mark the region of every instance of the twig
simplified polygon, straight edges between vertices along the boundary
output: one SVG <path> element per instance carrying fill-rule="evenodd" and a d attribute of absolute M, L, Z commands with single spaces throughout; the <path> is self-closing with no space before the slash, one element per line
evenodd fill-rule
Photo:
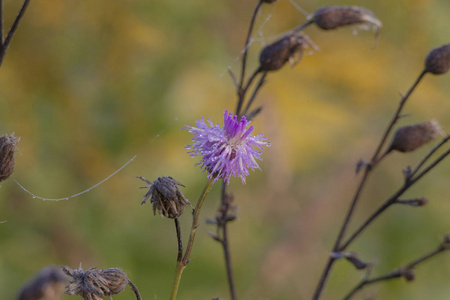
<path fill-rule="evenodd" d="M 428 260 L 438 254 L 449 249 L 445 244 L 441 244 L 439 248 L 419 258 L 404 266 L 394 270 L 389 273 L 388 274 L 371 279 L 367 278 L 363 280 L 350 291 L 342 300 L 348 300 L 352 298 L 357 292 L 366 286 L 371 284 L 396 278 L 405 277 L 409 281 L 413 279 L 412 269 L 418 265 Z"/>
<path fill-rule="evenodd" d="M 245 96 L 249 88 L 253 81 L 260 72 L 260 68 L 258 67 L 252 74 L 249 78 L 244 88 L 241 87 L 238 92 L 239 95 L 236 110 L 236 115 L 241 116 L 241 111 Z"/>
<path fill-rule="evenodd" d="M 171 295 L 170 300 L 175 300 L 177 295 L 178 289 L 180 283 L 183 270 L 187 266 L 194 242 L 197 229 L 199 225 L 199 217 L 201 209 L 207 194 L 209 193 L 213 185 L 215 178 L 209 179 L 202 192 L 200 196 L 196 206 L 193 212 L 193 221 L 190 235 L 187 247 L 184 255 L 182 259 L 177 262 L 174 281 Z"/>
<path fill-rule="evenodd" d="M 363 176 L 358 186 L 338 235 L 333 248 L 332 253 L 342 249 L 341 244 L 349 224 L 360 195 L 369 175 L 374 168 L 385 156 L 384 154 L 379 158 L 380 153 L 393 127 L 396 123 L 407 100 L 426 73 L 425 69 L 420 74 L 407 93 L 403 96 L 395 113 L 383 135 L 371 159 L 369 164 L 366 165 Z M 335 260 L 336 259 L 330 256 L 326 265 L 322 273 L 312 299 L 315 300 L 319 300 L 327 279 Z"/>
<path fill-rule="evenodd" d="M 178 218 L 175 218 L 174 220 L 176 229 L 177 241 L 178 250 L 177 253 L 177 262 L 179 262 L 182 260 L 183 252 L 183 246 L 181 233 L 180 224 Z"/>
<path fill-rule="evenodd" d="M 3 0 L 0 0 L 0 52 L 2 51 L 3 43 L 3 22 L 4 24 L 3 17 Z"/>
<path fill-rule="evenodd" d="M 24 14 L 27 8 L 30 1 L 31 0 L 24 0 L 24 2 L 9 32 L 4 41 L 0 50 L 0 67 L 2 63 L 7 50 L 12 39 Z"/>
<path fill-rule="evenodd" d="M 140 294 L 136 285 L 132 282 L 130 281 L 132 280 L 128 280 L 128 283 L 135 294 L 136 295 L 136 299 L 138 300 L 142 300 L 142 298 Z"/>
<path fill-rule="evenodd" d="M 296 32 L 302 31 L 303 29 L 312 24 L 315 22 L 312 18 L 311 20 L 310 20 L 299 26 L 294 29 L 293 31 Z"/>
<path fill-rule="evenodd" d="M 415 176 L 420 169 L 433 154 L 441 147 L 447 142 L 450 140 L 450 135 L 448 136 L 447 136 L 428 153 L 419 163 L 414 170 L 415 171 L 412 171 L 410 175 L 411 177 Z"/>
<path fill-rule="evenodd" d="M 259 81 L 257 85 L 254 90 L 252 95 L 248 101 L 245 109 L 243 113 L 243 115 L 245 115 L 247 114 L 250 107 L 256 97 L 257 94 L 259 90 L 265 82 L 266 74 L 267 76 L 267 71 L 263 72 Z"/>

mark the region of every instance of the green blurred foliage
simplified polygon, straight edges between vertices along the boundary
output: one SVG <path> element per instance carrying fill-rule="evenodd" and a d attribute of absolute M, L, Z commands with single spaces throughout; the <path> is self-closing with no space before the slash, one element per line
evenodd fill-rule
<path fill-rule="evenodd" d="M 0 185 L 0 220 L 8 220 L 0 226 L 0 294 L 2 299 L 14 299 L 22 284 L 42 267 L 51 264 L 102 268 L 121 267 L 139 288 L 145 299 L 168 299 L 177 255 L 173 221 L 152 216 L 150 205 L 139 206 L 145 191 L 136 176 L 144 176 L 151 180 L 159 176 L 172 176 L 186 185 L 183 192 L 193 203 L 206 181 L 204 173 L 193 165 L 199 160 L 189 158 L 184 148 L 191 138 L 182 128 L 203 116 L 219 123 L 225 109 L 234 110 L 235 92 L 227 68 L 237 74 L 248 23 L 256 1 L 150 0 L 97 1 L 32 1 L 0 69 L 0 134 L 13 133 L 20 138 L 14 176 Z M 245 186 L 233 179 L 230 187 L 240 208 L 239 220 L 230 225 L 231 245 L 238 293 L 242 299 L 308 299 L 311 295 L 357 183 L 354 167 L 359 158 L 369 158 L 399 100 L 398 92 L 405 92 L 422 69 L 426 54 L 434 47 L 448 43 L 450 3 L 446 0 L 346 1 L 279 0 L 276 4 L 264 6 L 258 18 L 249 56 L 249 68 L 254 69 L 261 46 L 305 21 L 305 16 L 291 4 L 296 3 L 309 12 L 328 4 L 357 4 L 371 9 L 384 24 L 378 46 L 372 49 L 374 41 L 371 31 L 352 34 L 353 28 L 324 32 L 312 27 L 306 31 L 322 51 L 304 57 L 294 68 L 287 67 L 269 76 L 257 102 L 265 108 L 254 122 L 256 132 L 267 135 L 273 146 L 263 153 L 262 172 L 251 173 Z M 350 248 L 368 261 L 379 260 L 373 274 L 381 274 L 408 262 L 436 246 L 440 237 L 450 230 L 448 194 L 449 164 L 445 162 L 409 192 L 408 197 L 425 196 L 432 201 L 423 208 L 394 207 L 383 216 Z M 215 228 L 204 224 L 205 219 L 214 217 L 219 202 L 219 189 L 216 185 L 206 202 L 191 261 L 182 278 L 179 299 L 228 298 L 221 248 L 205 234 Z M 360 295 L 376 292 L 379 299 L 447 299 L 449 294 L 450 257 L 444 254 L 418 268 L 414 284 L 399 280 L 369 288 Z M 408 103 L 402 125 L 437 118 L 445 130 L 450 128 L 450 74 L 443 76 L 427 76 Z M 402 183 L 401 169 L 417 162 L 427 149 L 410 154 L 393 154 L 377 170 L 364 192 L 353 226 L 357 225 Z M 345 263 L 338 263 L 330 279 L 325 299 L 339 299 L 362 276 Z M 34 199 L 15 184 L 14 179 L 39 196 L 50 198 L 66 197 L 90 187 L 110 174 L 135 155 L 136 159 L 127 167 L 98 188 L 68 201 L 53 202 Z M 4 0 L 5 26 L 9 27 L 20 6 L 20 1 Z M 191 221 L 188 212 L 181 220 L 186 240 Z M 131 290 L 113 298 L 132 299 Z"/>

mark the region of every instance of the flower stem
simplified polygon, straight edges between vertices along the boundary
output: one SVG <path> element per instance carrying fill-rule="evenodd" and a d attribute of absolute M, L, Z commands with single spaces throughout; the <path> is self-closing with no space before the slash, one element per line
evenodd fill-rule
<path fill-rule="evenodd" d="M 190 235 L 187 247 L 183 258 L 177 261 L 176 269 L 175 272 L 175 276 L 171 295 L 170 300 L 175 300 L 177 295 L 178 289 L 180 283 L 183 270 L 187 266 L 192 249 L 197 229 L 200 223 L 198 222 L 201 209 L 202 206 L 207 194 L 209 193 L 213 185 L 215 179 L 214 177 L 209 179 L 202 192 L 200 196 L 196 206 L 193 212 L 193 221 Z"/>
<path fill-rule="evenodd" d="M 30 1 L 31 0 L 25 0 L 13 24 L 0 48 L 0 67 L 2 63 L 7 50 L 11 41 L 26 10 Z"/>

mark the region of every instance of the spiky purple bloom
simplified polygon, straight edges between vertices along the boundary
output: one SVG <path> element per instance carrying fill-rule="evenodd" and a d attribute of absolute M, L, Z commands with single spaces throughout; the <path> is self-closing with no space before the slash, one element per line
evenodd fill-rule
<path fill-rule="evenodd" d="M 196 127 L 187 126 L 187 130 L 193 134 L 192 144 L 185 147 L 191 149 L 188 153 L 193 157 L 198 156 L 202 156 L 202 161 L 196 165 L 201 165 L 201 169 L 209 172 L 208 178 L 215 178 L 215 181 L 223 177 L 229 185 L 230 176 L 239 176 L 245 185 L 245 177 L 249 174 L 248 167 L 253 171 L 257 169 L 261 170 L 255 159 L 262 160 L 261 155 L 264 146 L 270 146 L 270 143 L 263 141 L 267 139 L 261 134 L 255 136 L 251 136 L 254 126 L 247 127 L 251 122 L 246 120 L 244 115 L 239 122 L 237 116 L 230 112 L 225 111 L 224 116 L 224 126 L 221 128 L 219 124 L 215 125 L 208 119 L 209 126 L 203 119 L 196 121 Z"/>

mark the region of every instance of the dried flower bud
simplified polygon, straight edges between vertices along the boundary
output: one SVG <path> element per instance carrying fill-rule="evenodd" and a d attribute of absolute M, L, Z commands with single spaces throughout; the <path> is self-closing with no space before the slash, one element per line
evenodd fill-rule
<path fill-rule="evenodd" d="M 415 150 L 419 148 L 425 144 L 442 135 L 442 129 L 436 120 L 426 122 L 403 127 L 397 130 L 390 147 L 390 150 L 396 150 L 402 152 L 410 152 Z"/>
<path fill-rule="evenodd" d="M 121 270 L 117 268 L 112 268 L 101 270 L 96 270 L 95 268 L 91 268 L 86 271 L 84 271 L 81 267 L 74 270 L 67 267 L 63 267 L 63 270 L 68 276 L 72 277 L 69 284 L 66 288 L 66 294 L 71 295 L 79 295 L 85 299 L 100 300 L 107 296 L 118 294 L 124 291 L 126 287 L 130 282 L 126 274 Z"/>
<path fill-rule="evenodd" d="M 14 137 L 14 134 L 12 134 L 8 137 L 7 135 L 0 137 L 0 182 L 7 179 L 13 173 L 15 164 L 14 159 L 14 155 L 17 144 L 19 140 Z"/>
<path fill-rule="evenodd" d="M 415 279 L 415 275 L 412 269 L 408 268 L 404 270 L 403 269 L 403 274 L 402 274 L 404 278 L 408 281 L 413 281 Z"/>
<path fill-rule="evenodd" d="M 427 204 L 429 200 L 428 199 L 424 197 L 420 197 L 420 198 L 409 199 L 403 200 L 400 199 L 395 202 L 395 203 L 407 205 L 415 207 L 418 207 L 423 206 Z"/>
<path fill-rule="evenodd" d="M 289 61 L 293 65 L 298 62 L 301 58 L 303 54 L 303 50 L 310 46 L 317 50 L 317 48 L 309 38 L 309 37 L 300 32 L 294 32 L 287 35 L 273 43 L 268 45 L 261 51 L 259 59 L 260 63 L 260 71 L 274 71 L 279 69 L 284 66 L 285 63 Z"/>
<path fill-rule="evenodd" d="M 425 71 L 437 75 L 447 73 L 450 69 L 450 43 L 442 46 L 435 48 L 429 52 L 426 58 L 425 65 Z"/>
<path fill-rule="evenodd" d="M 326 6 L 318 9 L 313 15 L 312 19 L 317 26 L 322 29 L 327 30 L 335 29 L 343 26 L 357 24 L 373 24 L 378 31 L 382 26 L 382 22 L 375 17 L 373 13 L 369 10 L 361 7 L 353 6 Z"/>
<path fill-rule="evenodd" d="M 59 300 L 64 292 L 64 288 L 66 283 L 66 278 L 63 272 L 59 269 L 51 267 L 45 267 L 30 281 L 24 285 L 20 292 L 18 299 L 21 300 L 38 300 L 42 299 L 51 300 Z"/>
<path fill-rule="evenodd" d="M 153 211 L 155 215 L 157 209 L 160 215 L 165 217 L 174 219 L 182 215 L 185 205 L 190 204 L 190 202 L 186 199 L 177 186 L 177 185 L 185 187 L 181 183 L 171 177 L 159 177 L 153 182 L 151 182 L 145 178 L 140 176 L 138 177 L 149 185 L 144 188 L 149 188 L 141 204 L 144 204 L 149 198 L 153 206 Z"/>
<path fill-rule="evenodd" d="M 354 265 L 356 269 L 360 270 L 365 269 L 368 265 L 365 261 L 361 260 L 356 253 L 352 252 L 348 252 L 350 253 L 345 253 L 345 255 L 344 255 L 347 260 Z"/>

